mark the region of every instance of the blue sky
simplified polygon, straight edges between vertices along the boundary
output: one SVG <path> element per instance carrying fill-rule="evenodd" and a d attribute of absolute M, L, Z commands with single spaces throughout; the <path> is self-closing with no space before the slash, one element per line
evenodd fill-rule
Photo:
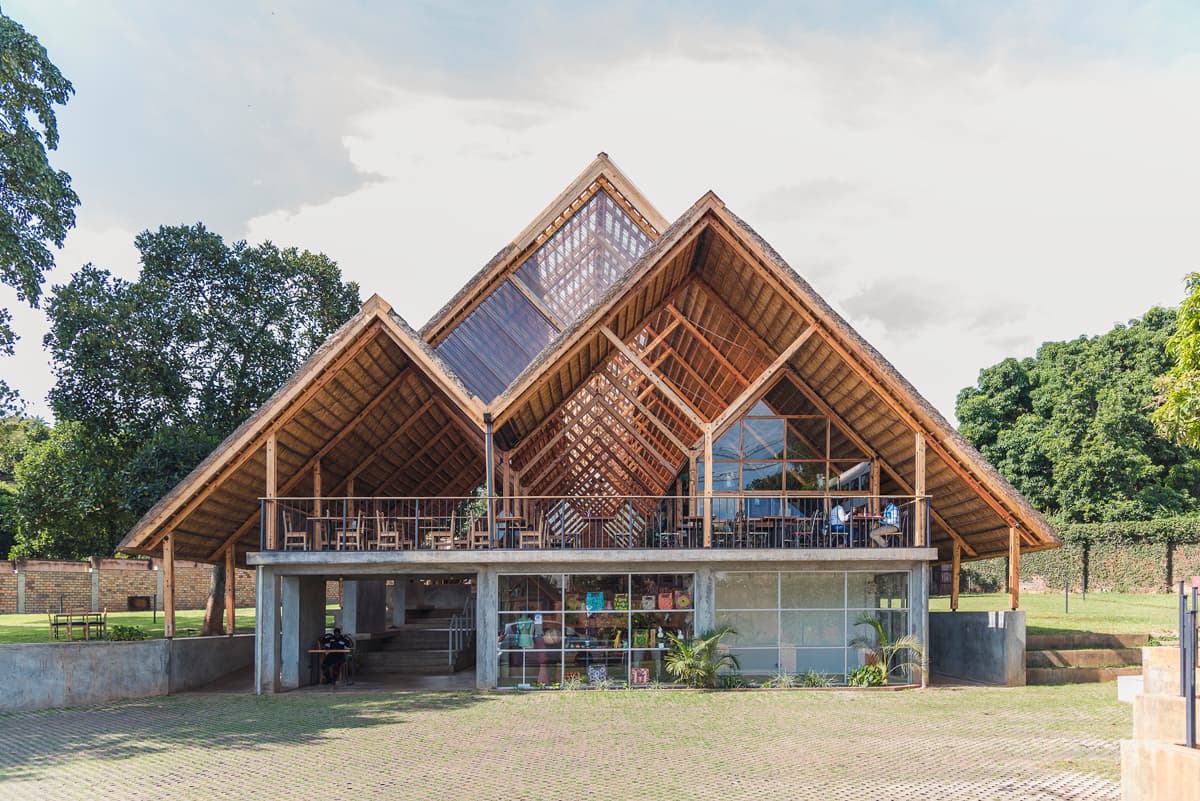
<path fill-rule="evenodd" d="M 1200 183 L 1195 144 L 1200 138 L 1200 3 L 629 3 L 588 4 L 5 2 L 2 9 L 38 36 L 77 90 L 60 117 L 62 145 L 54 163 L 72 174 L 84 206 L 50 283 L 64 282 L 86 260 L 131 277 L 137 268 L 131 237 L 145 228 L 201 220 L 230 239 L 271 240 L 325 251 L 369 294 L 377 291 L 418 326 L 600 151 L 607 151 L 669 219 L 711 188 L 762 234 L 945 412 L 979 369 L 1007 355 L 1030 354 L 1041 341 L 1098 333 L 1156 303 L 1177 303 L 1186 271 L 1198 268 L 1194 187 Z M 23 336 L 17 356 L 0 365 L 38 413 L 52 379 L 40 343 L 45 321 L 1 294 Z"/>

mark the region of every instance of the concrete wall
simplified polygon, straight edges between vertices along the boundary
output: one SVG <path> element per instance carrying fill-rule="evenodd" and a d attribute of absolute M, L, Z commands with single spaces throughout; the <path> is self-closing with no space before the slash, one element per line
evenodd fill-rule
<path fill-rule="evenodd" d="M 987 612 L 941 612 L 929 613 L 929 647 L 930 667 L 931 673 L 987 684 L 1022 687 L 1025 683 L 1025 613 L 1019 610 Z"/>
<path fill-rule="evenodd" d="M 25 711 L 49 708 L 107 703 L 118 700 L 162 695 L 203 685 L 252 661 L 254 637 L 250 635 L 227 637 L 121 642 L 104 641 L 8 645 L 0 647 L 0 684 L 6 689 L 0 696 L 0 712 Z"/>

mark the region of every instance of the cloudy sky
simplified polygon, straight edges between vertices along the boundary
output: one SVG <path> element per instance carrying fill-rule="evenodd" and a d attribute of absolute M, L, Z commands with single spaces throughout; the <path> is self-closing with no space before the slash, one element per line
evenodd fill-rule
<path fill-rule="evenodd" d="M 418 327 L 603 149 L 671 220 L 710 188 L 755 228 L 946 414 L 980 369 L 1008 355 L 1031 355 L 1042 341 L 1098 334 L 1156 304 L 1176 305 L 1187 272 L 1200 269 L 1200 5 L 1193 2 L 855 3 L 351 3 L 0 0 L 4 11 L 38 36 L 77 91 L 59 117 L 62 143 L 53 163 L 70 173 L 84 204 L 49 283 L 62 283 L 86 261 L 131 278 L 139 270 L 131 239 L 147 227 L 201 221 L 226 237 L 323 250 L 369 295 L 377 292 Z M 53 379 L 41 341 L 46 321 L 0 289 L 23 341 L 0 368 L 39 414 Z"/>

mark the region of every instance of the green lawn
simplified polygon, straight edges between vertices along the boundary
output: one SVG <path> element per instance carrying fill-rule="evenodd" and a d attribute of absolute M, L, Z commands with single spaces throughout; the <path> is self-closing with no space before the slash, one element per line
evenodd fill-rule
<path fill-rule="evenodd" d="M 32 614 L 20 614 L 0 615 L 0 644 L 54 642 L 45 613 Z M 137 626 L 146 631 L 150 638 L 162 638 L 164 617 L 161 611 L 155 615 L 150 612 L 109 612 L 107 620 L 109 626 L 118 625 Z M 203 622 L 204 610 L 189 610 L 176 612 L 176 633 L 178 637 L 196 636 Z M 255 608 L 237 609 L 236 621 L 238 633 L 254 633 Z"/>
<path fill-rule="evenodd" d="M 1078 593 L 1070 596 L 1069 611 L 1064 611 L 1064 596 L 1060 593 L 1023 593 L 1020 597 L 1020 608 L 1025 611 L 1027 632 L 1033 634 L 1087 632 L 1122 634 L 1137 633 L 1174 637 L 1177 633 L 1177 596 L 1168 594 L 1089 593 L 1085 601 Z M 1003 593 L 960 595 L 960 608 L 963 612 L 1008 609 L 1008 595 Z M 930 598 L 930 611 L 949 611 L 949 596 Z"/>

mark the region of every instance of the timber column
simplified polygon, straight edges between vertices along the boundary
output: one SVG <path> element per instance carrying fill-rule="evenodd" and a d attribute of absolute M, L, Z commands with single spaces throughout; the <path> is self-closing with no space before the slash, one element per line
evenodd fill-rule
<path fill-rule="evenodd" d="M 176 628 L 175 623 L 175 574 L 174 551 L 174 533 L 172 530 L 163 540 L 163 583 L 164 637 L 170 639 L 174 637 Z"/>

